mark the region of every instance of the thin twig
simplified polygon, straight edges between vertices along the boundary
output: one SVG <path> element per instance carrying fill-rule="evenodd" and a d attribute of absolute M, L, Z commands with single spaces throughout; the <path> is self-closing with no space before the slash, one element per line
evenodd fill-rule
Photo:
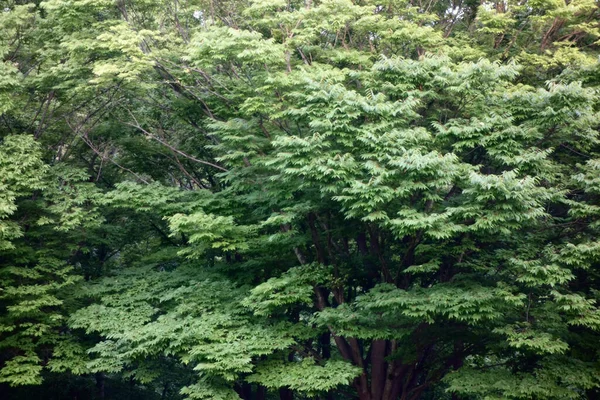
<path fill-rule="evenodd" d="M 141 131 L 150 138 L 151 138 L 162 144 L 173 151 L 195 162 L 210 166 L 228 173 L 228 171 L 226 168 L 210 162 L 198 159 L 178 149 L 166 142 L 157 137 L 149 132 L 139 125 L 139 123 L 135 117 L 131 112 L 132 111 L 127 110 L 136 123 L 134 124 L 130 123 L 126 123 L 126 124 L 135 128 Z"/>

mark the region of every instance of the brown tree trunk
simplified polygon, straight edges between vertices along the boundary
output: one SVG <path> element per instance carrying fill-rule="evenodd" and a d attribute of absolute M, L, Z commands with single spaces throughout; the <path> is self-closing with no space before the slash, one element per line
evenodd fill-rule
<path fill-rule="evenodd" d="M 389 343 L 385 340 L 374 340 L 371 346 L 371 393 L 372 399 L 377 400 L 381 398 L 383 394 L 385 384 L 387 367 L 387 362 L 385 361 L 386 351 Z"/>
<path fill-rule="evenodd" d="M 308 222 L 311 233 L 311 237 L 317 253 L 317 258 L 318 262 L 322 264 L 326 264 L 326 262 L 324 250 L 321 244 L 320 238 L 316 227 L 315 220 L 316 222 L 316 217 L 314 213 L 309 213 L 308 218 Z"/>

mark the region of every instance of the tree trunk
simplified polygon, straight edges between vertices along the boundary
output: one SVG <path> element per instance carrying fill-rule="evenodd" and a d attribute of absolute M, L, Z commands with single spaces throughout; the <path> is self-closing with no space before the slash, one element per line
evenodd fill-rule
<path fill-rule="evenodd" d="M 386 351 L 389 343 L 385 340 L 374 340 L 371 346 L 371 395 L 373 399 L 380 399 L 383 394 L 385 384 L 387 367 L 387 362 L 385 361 Z"/>

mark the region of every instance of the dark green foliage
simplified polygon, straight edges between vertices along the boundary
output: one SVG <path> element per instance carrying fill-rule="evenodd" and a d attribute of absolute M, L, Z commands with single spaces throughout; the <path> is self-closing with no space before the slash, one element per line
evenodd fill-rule
<path fill-rule="evenodd" d="M 415 400 L 420 399 L 592 399 L 599 395 L 600 191 L 599 7 L 594 0 L 505 2 L 372 0 L 241 1 L 51 0 L 37 4 L 3 1 L 0 26 L 0 396 L 18 398 Z"/>

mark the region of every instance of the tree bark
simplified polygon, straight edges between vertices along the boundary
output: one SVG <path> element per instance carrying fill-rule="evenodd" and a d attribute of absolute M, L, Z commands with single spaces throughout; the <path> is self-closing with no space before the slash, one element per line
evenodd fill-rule
<path fill-rule="evenodd" d="M 373 399 L 380 399 L 383 394 L 385 384 L 387 367 L 387 362 L 385 361 L 386 351 L 389 343 L 385 340 L 374 340 L 371 346 L 371 395 Z"/>
<path fill-rule="evenodd" d="M 325 254 L 320 239 L 315 222 L 316 221 L 316 217 L 314 213 L 308 213 L 308 222 L 311 234 L 311 237 L 317 253 L 317 258 L 318 262 L 324 265 L 326 264 Z"/>

